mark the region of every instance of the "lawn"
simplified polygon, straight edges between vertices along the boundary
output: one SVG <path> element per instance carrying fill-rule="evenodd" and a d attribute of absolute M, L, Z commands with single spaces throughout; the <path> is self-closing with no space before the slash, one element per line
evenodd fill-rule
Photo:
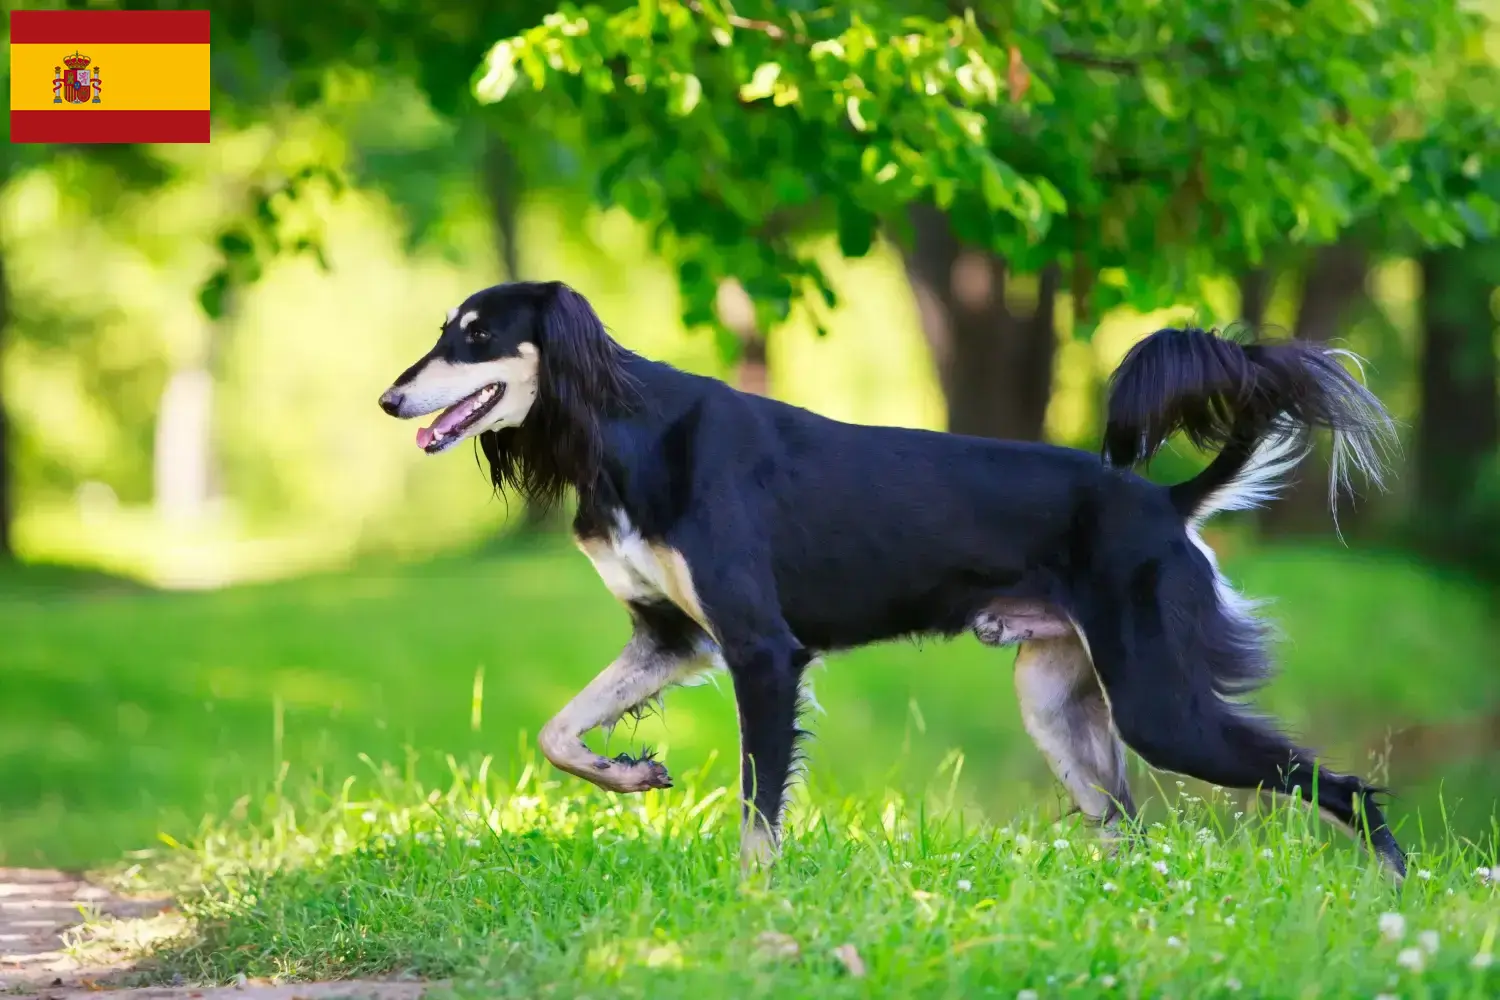
<path fill-rule="evenodd" d="M 649 742 L 664 749 L 678 787 L 636 799 L 606 796 L 534 763 L 531 733 L 619 649 L 628 625 L 584 560 L 563 543 L 504 548 L 415 565 L 371 564 L 345 573 L 206 593 L 160 593 L 85 574 L 27 569 L 0 575 L 0 864 L 112 865 L 134 851 L 128 878 L 179 892 L 196 934 L 160 957 L 159 976 L 342 975 L 403 971 L 456 977 L 461 992 L 491 995 L 854 995 L 899 984 L 902 995 L 1213 995 L 1237 988 L 1256 996 L 1496 995 L 1482 956 L 1493 953 L 1500 907 L 1486 871 L 1495 864 L 1496 767 L 1482 755 L 1404 771 L 1402 759 L 1370 761 L 1391 727 L 1485 719 L 1500 699 L 1492 608 L 1485 594 L 1401 559 L 1336 549 L 1237 549 L 1221 538 L 1229 574 L 1254 596 L 1275 596 L 1285 670 L 1264 701 L 1344 762 L 1391 780 L 1398 831 L 1415 852 L 1412 879 L 1398 896 L 1345 840 L 1332 840 L 1300 809 L 1261 814 L 1257 803 L 1137 772 L 1137 795 L 1150 800 L 1145 843 L 1117 858 L 1095 858 L 1090 833 L 1076 828 L 1016 718 L 1006 655 L 966 638 L 951 644 L 895 644 L 835 658 L 817 674 L 811 789 L 796 796 L 787 855 L 772 880 L 739 880 L 733 791 L 734 715 L 727 684 L 673 691 L 664 716 L 615 732 L 613 747 Z"/>
<path fill-rule="evenodd" d="M 442 778 L 446 753 L 468 762 L 485 753 L 510 775 L 540 725 L 620 649 L 628 624 L 585 560 L 564 542 L 492 551 L 414 565 L 377 564 L 340 574 L 205 593 L 158 593 L 76 574 L 25 570 L 0 577 L 0 863 L 96 864 L 155 842 L 158 831 L 189 837 L 205 813 L 223 814 L 243 795 L 259 796 L 282 782 L 337 781 L 362 769 L 358 756 L 401 762 L 416 753 L 415 774 L 429 781 Z M 1492 668 L 1496 632 L 1486 595 L 1407 562 L 1341 549 L 1235 550 L 1225 544 L 1229 573 L 1251 594 L 1277 598 L 1271 610 L 1286 632 L 1283 676 L 1266 695 L 1272 708 L 1350 767 L 1368 768 L 1389 727 L 1475 718 L 1500 703 L 1500 673 Z M 816 673 L 811 762 L 814 778 L 847 793 L 913 792 L 956 749 L 966 755 L 959 796 L 999 819 L 1055 794 L 1044 767 L 1020 728 L 1009 677 L 1010 653 L 988 650 L 968 636 L 952 644 L 894 644 L 834 658 Z M 716 779 L 728 780 L 737 743 L 728 684 L 673 691 L 664 716 L 615 731 L 612 747 L 645 741 L 666 749 L 669 768 L 696 767 L 717 751 Z M 1437 773 L 1404 774 L 1398 758 L 1390 775 L 1405 807 L 1430 806 L 1434 778 L 1444 777 L 1462 829 L 1486 829 L 1499 784 L 1478 761 L 1449 761 Z"/>
<path fill-rule="evenodd" d="M 151 978 L 220 983 L 242 976 L 277 981 L 400 974 L 451 979 L 460 997 L 854 997 L 1208 997 L 1494 997 L 1500 981 L 1493 959 L 1500 927 L 1500 879 L 1492 836 L 1482 848 L 1436 830 L 1413 843 L 1412 876 L 1400 891 L 1341 844 L 1331 847 L 1311 813 L 1288 803 L 1250 818 L 1217 793 L 1184 796 L 1116 857 L 1103 857 L 1090 831 L 1029 812 L 1003 825 L 975 821 L 951 805 L 856 797 L 796 807 L 787 850 L 777 869 L 742 878 L 736 860 L 738 807 L 726 788 L 691 770 L 671 793 L 628 798 L 564 786 L 544 768 L 526 767 L 514 783 L 456 769 L 447 785 L 428 789 L 389 769 L 371 774 L 363 794 L 299 795 L 270 805 L 258 823 L 239 817 L 205 828 L 195 846 L 159 852 L 133 875 L 137 881 L 174 887 L 196 932 L 158 955 Z"/>

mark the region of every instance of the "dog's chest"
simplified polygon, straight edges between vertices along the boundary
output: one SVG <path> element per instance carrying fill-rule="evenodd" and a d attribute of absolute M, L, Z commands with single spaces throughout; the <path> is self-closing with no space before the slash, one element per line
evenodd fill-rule
<path fill-rule="evenodd" d="M 699 601 L 686 558 L 677 550 L 663 543 L 648 541 L 624 518 L 617 518 L 614 527 L 606 536 L 577 539 L 577 543 L 593 564 L 602 581 L 615 598 L 625 603 L 668 601 L 707 629 L 708 625 Z"/>

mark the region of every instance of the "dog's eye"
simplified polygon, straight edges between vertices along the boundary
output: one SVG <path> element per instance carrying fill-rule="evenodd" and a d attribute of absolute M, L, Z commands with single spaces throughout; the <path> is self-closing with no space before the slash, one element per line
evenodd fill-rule
<path fill-rule="evenodd" d="M 489 332 L 483 329 L 475 329 L 467 332 L 467 341 L 471 344 L 478 345 L 483 344 L 488 342 L 490 338 Z"/>

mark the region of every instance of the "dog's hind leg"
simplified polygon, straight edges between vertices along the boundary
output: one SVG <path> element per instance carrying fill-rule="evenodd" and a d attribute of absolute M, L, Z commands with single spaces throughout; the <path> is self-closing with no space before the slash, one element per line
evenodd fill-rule
<path fill-rule="evenodd" d="M 1092 821 L 1105 827 L 1110 841 L 1119 821 L 1132 819 L 1135 811 L 1128 782 L 1124 746 L 1114 730 L 1109 705 L 1094 670 L 1088 650 L 1075 633 L 1063 638 L 1035 639 L 1022 643 L 1016 659 L 1014 677 L 1024 726 L 1082 813 Z"/>
<path fill-rule="evenodd" d="M 1207 668 L 1214 648 L 1202 641 L 1223 619 L 1182 637 L 1183 651 L 1175 650 L 1154 614 L 1133 624 L 1127 636 L 1099 630 L 1090 635 L 1095 664 L 1111 705 L 1115 725 L 1123 740 L 1153 767 L 1194 777 L 1220 786 L 1243 789 L 1263 789 L 1287 795 L 1297 794 L 1363 843 L 1367 828 L 1373 853 L 1399 878 L 1406 874 L 1405 858 L 1376 800 L 1377 791 L 1360 778 L 1326 769 L 1312 752 L 1296 745 L 1269 722 L 1253 717 L 1221 696 L 1213 685 L 1213 673 Z M 1181 663 L 1177 657 L 1201 645 L 1202 662 Z"/>

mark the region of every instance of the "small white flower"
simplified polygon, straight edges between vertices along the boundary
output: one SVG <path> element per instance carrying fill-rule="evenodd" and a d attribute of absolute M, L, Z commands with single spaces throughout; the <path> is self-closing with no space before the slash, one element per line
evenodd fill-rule
<path fill-rule="evenodd" d="M 1166 946 L 1173 948 L 1181 948 L 1184 946 L 1182 940 L 1175 936 L 1169 936 L 1166 940 Z"/>
<path fill-rule="evenodd" d="M 1376 995 L 1375 1000 L 1399 1000 L 1399 997 L 1393 994 L 1382 993 Z"/>
<path fill-rule="evenodd" d="M 1378 926 L 1381 936 L 1388 941 L 1398 941 L 1404 936 L 1406 923 L 1404 916 L 1398 913 L 1390 912 L 1381 915 L 1378 919 Z"/>
<path fill-rule="evenodd" d="M 1245 812 L 1241 811 L 1235 811 L 1234 816 L 1235 819 L 1238 820 L 1242 818 Z"/>
<path fill-rule="evenodd" d="M 1065 839 L 1058 839 L 1053 842 L 1052 846 L 1057 850 L 1065 850 L 1070 846 L 1068 841 Z"/>
<path fill-rule="evenodd" d="M 1172 849 L 1170 844 L 1163 843 L 1159 845 L 1162 854 L 1167 855 L 1171 855 Z"/>
<path fill-rule="evenodd" d="M 467 846 L 475 848 L 480 847 L 482 842 L 478 837 L 471 837 L 466 842 Z"/>
<path fill-rule="evenodd" d="M 1420 947 L 1430 955 L 1435 955 L 1439 949 L 1439 936 L 1437 932 L 1432 930 L 1426 930 L 1418 934 L 1418 942 Z"/>
<path fill-rule="evenodd" d="M 1101 886 L 1102 891 L 1107 892 L 1113 892 L 1117 890 L 1117 886 L 1113 883 L 1108 881 L 1104 881 Z"/>
<path fill-rule="evenodd" d="M 1016 1000 L 1038 1000 L 1039 995 L 1036 990 L 1030 989 L 1025 989 L 1020 991 L 1016 995 Z"/>
<path fill-rule="evenodd" d="M 911 869 L 913 866 L 911 862 L 907 861 L 901 863 L 904 869 Z"/>
<path fill-rule="evenodd" d="M 368 810 L 363 812 L 361 818 L 365 823 L 374 823 L 377 819 L 377 815 L 374 811 Z"/>
<path fill-rule="evenodd" d="M 1478 970 L 1484 970 L 1490 968 L 1493 963 L 1493 956 L 1488 952 L 1482 951 L 1475 954 L 1469 963 L 1471 968 Z"/>
<path fill-rule="evenodd" d="M 1236 921 L 1235 917 L 1231 915 L 1225 918 L 1223 922 L 1226 926 L 1231 927 L 1235 926 Z"/>
<path fill-rule="evenodd" d="M 1117 981 L 1116 976 L 1109 974 L 1100 977 L 1100 984 L 1107 989 L 1111 989 L 1116 985 Z"/>
<path fill-rule="evenodd" d="M 1165 876 L 1168 872 L 1168 867 L 1165 861 L 1158 860 L 1152 863 L 1152 867 L 1160 873 Z"/>
<path fill-rule="evenodd" d="M 1396 960 L 1397 964 L 1413 972 L 1421 972 L 1424 964 L 1424 957 L 1422 951 L 1417 948 L 1406 948 L 1399 953 Z"/>
<path fill-rule="evenodd" d="M 1275 856 L 1271 849 L 1267 848 L 1260 851 L 1260 856 L 1264 859 L 1270 860 Z"/>
<path fill-rule="evenodd" d="M 1417 873 L 1418 877 L 1424 880 L 1430 880 L 1433 874 L 1430 870 L 1424 869 L 1420 869 Z"/>
<path fill-rule="evenodd" d="M 1232 992 L 1238 992 L 1243 988 L 1241 983 L 1236 977 L 1230 977 L 1225 980 L 1225 985 L 1228 990 Z"/>
<path fill-rule="evenodd" d="M 966 892 L 972 888 L 972 883 L 966 879 L 959 879 L 956 884 L 958 890 Z"/>

